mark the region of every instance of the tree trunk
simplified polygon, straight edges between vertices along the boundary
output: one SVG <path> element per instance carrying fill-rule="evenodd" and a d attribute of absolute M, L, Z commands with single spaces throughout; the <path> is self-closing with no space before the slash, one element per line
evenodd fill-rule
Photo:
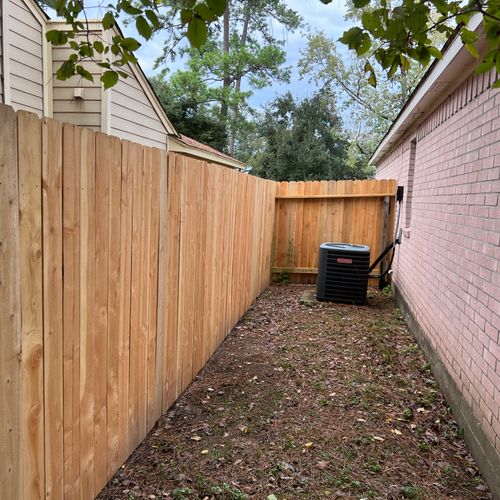
<path fill-rule="evenodd" d="M 224 55 L 228 55 L 230 47 L 230 38 L 229 34 L 230 26 L 230 4 L 229 0 L 228 0 L 226 9 L 224 13 L 223 22 L 223 49 Z M 227 98 L 224 96 L 221 103 L 220 116 L 223 121 L 227 123 L 228 111 L 228 105 Z M 230 79 L 229 70 L 226 64 L 224 67 L 223 85 L 224 95 L 229 89 L 230 83 Z"/>
<path fill-rule="evenodd" d="M 230 133 L 229 155 L 234 155 L 235 146 L 236 132 L 234 129 L 234 126 L 238 117 L 239 111 L 237 102 L 235 102 L 232 111 L 232 129 Z M 242 33 L 240 41 L 241 46 L 245 47 L 248 36 L 248 29 L 250 18 L 250 8 L 247 2 Z M 237 75 L 235 82 L 235 92 L 236 94 L 240 91 L 241 87 L 241 75 Z"/>

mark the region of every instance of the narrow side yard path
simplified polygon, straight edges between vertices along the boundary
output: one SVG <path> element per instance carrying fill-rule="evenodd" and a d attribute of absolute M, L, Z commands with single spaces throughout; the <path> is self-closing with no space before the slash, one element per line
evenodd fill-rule
<path fill-rule="evenodd" d="M 110 482 L 99 498 L 106 499 L 169 498 L 182 499 L 243 499 L 344 498 L 477 499 L 490 497 L 446 404 L 417 345 L 409 333 L 390 295 L 370 290 L 369 305 L 362 307 L 325 303 L 302 304 L 300 298 L 308 286 L 272 285 L 262 294 L 193 383 Z"/>

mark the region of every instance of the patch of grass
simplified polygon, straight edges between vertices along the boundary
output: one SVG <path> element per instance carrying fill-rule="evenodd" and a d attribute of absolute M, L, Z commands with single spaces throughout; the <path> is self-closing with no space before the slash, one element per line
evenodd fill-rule
<path fill-rule="evenodd" d="M 413 419 L 413 410 L 410 408 L 405 408 L 402 413 L 402 416 L 404 420 L 408 421 Z"/>
<path fill-rule="evenodd" d="M 412 499 L 416 499 L 414 500 L 421 498 L 421 496 L 418 487 L 413 484 L 408 484 L 401 487 L 400 492 L 403 498 Z"/>
<path fill-rule="evenodd" d="M 291 450 L 295 448 L 296 448 L 293 437 L 289 435 L 286 435 L 283 441 L 282 448 L 284 450 Z"/>
<path fill-rule="evenodd" d="M 315 390 L 320 391 L 324 389 L 324 382 L 321 380 L 317 380 L 313 382 L 313 386 Z"/>
<path fill-rule="evenodd" d="M 438 396 L 438 392 L 434 389 L 430 389 L 425 393 L 423 401 L 425 406 L 430 407 L 437 401 Z"/>
<path fill-rule="evenodd" d="M 431 372 L 431 364 L 428 362 L 426 362 L 422 365 L 421 370 L 422 372 L 429 373 Z"/>
<path fill-rule="evenodd" d="M 411 344 L 405 348 L 404 347 L 403 353 L 406 354 L 412 354 L 420 352 L 420 346 L 417 344 L 419 343 L 413 343 Z"/>
<path fill-rule="evenodd" d="M 381 465 L 375 462 L 370 462 L 365 464 L 364 464 L 366 469 L 368 469 L 371 473 L 376 474 L 380 473 L 382 470 L 382 469 Z"/>
<path fill-rule="evenodd" d="M 193 494 L 193 490 L 189 488 L 185 487 L 181 487 L 183 488 L 175 488 L 172 492 L 172 498 L 175 500 L 184 500 L 189 498 L 190 497 L 188 496 Z"/>
<path fill-rule="evenodd" d="M 430 452 L 431 448 L 429 444 L 430 443 L 423 442 L 421 444 L 420 442 L 418 446 L 420 451 L 421 452 L 426 454 Z"/>

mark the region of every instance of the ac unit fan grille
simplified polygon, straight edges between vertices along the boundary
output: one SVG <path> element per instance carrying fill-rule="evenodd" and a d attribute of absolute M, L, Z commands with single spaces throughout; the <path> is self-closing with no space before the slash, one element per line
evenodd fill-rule
<path fill-rule="evenodd" d="M 355 304 L 364 304 L 366 300 L 369 268 L 370 264 L 370 249 L 366 246 L 330 243 L 320 245 L 317 288 L 317 299 L 323 300 Z"/>

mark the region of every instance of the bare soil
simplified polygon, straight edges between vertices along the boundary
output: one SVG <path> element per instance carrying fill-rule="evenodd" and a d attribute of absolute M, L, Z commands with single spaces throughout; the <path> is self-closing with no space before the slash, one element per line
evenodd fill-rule
<path fill-rule="evenodd" d="M 321 302 L 302 303 L 301 296 L 309 286 L 274 284 L 261 295 L 189 387 L 117 473 L 100 495 L 100 499 L 168 498 L 181 499 L 290 499 L 341 498 L 478 499 L 491 497 L 462 438 L 462 430 L 457 426 L 422 354 L 389 294 L 370 290 L 368 305 L 362 307 Z"/>

